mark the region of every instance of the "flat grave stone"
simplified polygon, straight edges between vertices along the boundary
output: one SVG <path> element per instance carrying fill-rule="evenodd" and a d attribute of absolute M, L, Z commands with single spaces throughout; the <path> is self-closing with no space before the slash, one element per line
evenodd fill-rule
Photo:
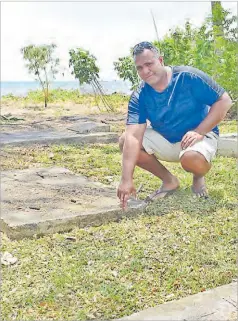
<path fill-rule="evenodd" d="M 1 173 L 1 190 L 2 194 L 1 205 L 1 230 L 7 234 L 11 239 L 19 239 L 36 235 L 44 235 L 59 232 L 68 231 L 77 226 L 82 228 L 88 226 L 96 226 L 121 219 L 124 216 L 137 215 L 143 209 L 133 209 L 123 212 L 119 206 L 119 202 L 116 196 L 116 189 L 91 180 L 81 175 L 77 175 L 64 168 L 53 167 L 49 168 L 35 168 L 23 170 L 6 171 Z"/>

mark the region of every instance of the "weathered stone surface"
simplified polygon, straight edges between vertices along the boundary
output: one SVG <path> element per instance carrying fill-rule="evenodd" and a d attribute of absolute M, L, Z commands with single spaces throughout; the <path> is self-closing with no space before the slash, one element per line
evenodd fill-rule
<path fill-rule="evenodd" d="M 69 130 L 74 131 L 80 134 L 90 133 L 97 132 L 110 132 L 110 125 L 100 123 L 90 122 L 86 121 L 88 122 L 78 122 L 75 124 L 68 127 L 66 128 Z"/>
<path fill-rule="evenodd" d="M 222 156 L 235 157 L 237 157 L 238 155 L 238 148 L 237 135 L 236 133 L 232 133 L 230 134 L 221 134 L 218 141 L 218 154 Z"/>
<path fill-rule="evenodd" d="M 162 304 L 154 308 L 150 308 L 119 320 L 137 320 L 144 321 L 142 320 L 171 321 L 220 321 L 226 321 L 237 320 L 237 283 L 233 283 L 218 287 L 214 289 L 186 297 L 176 301 L 173 301 Z M 236 318 L 234 319 L 234 314 L 236 314 Z"/>
<path fill-rule="evenodd" d="M 98 132 L 86 134 L 79 134 L 73 131 L 23 131 L 25 132 L 2 133 L 1 136 L 0 143 L 3 147 L 4 145 L 19 146 L 23 146 L 35 144 L 70 144 L 75 143 L 79 144 L 102 143 L 110 143 L 118 141 L 118 134 L 111 132 Z"/>
<path fill-rule="evenodd" d="M 10 238 L 19 239 L 35 235 L 41 235 L 58 232 L 68 231 L 77 226 L 81 227 L 101 225 L 112 221 L 116 221 L 125 216 L 137 215 L 140 211 L 131 209 L 124 213 L 120 208 L 118 200 L 116 196 L 116 189 L 107 187 L 99 183 L 90 180 L 80 175 L 76 175 L 64 168 L 51 167 L 51 168 L 31 169 L 1 172 L 1 179 L 2 201 L 1 208 L 1 230 L 6 233 Z"/>

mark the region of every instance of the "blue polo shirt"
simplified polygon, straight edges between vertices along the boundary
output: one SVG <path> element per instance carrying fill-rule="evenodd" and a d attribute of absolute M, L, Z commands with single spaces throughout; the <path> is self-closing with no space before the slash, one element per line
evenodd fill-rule
<path fill-rule="evenodd" d="M 149 84 L 143 82 L 132 94 L 129 101 L 128 108 L 127 125 L 134 124 L 145 124 L 147 119 L 150 121 L 152 128 L 158 132 L 170 142 L 175 143 L 180 141 L 187 131 L 193 130 L 202 122 L 209 112 L 210 106 L 214 104 L 225 91 L 222 87 L 217 84 L 214 80 L 201 70 L 188 66 L 172 66 L 172 76 L 170 82 L 167 87 L 163 92 L 158 92 L 152 88 Z M 220 134 L 217 125 L 213 130 L 218 135 Z"/>

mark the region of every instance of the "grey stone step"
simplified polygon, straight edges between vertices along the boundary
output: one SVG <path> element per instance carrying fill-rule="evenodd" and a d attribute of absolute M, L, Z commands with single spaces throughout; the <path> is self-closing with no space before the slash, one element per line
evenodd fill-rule
<path fill-rule="evenodd" d="M 118 220 L 125 216 L 132 216 L 140 214 L 140 210 L 133 209 L 123 212 L 119 206 L 119 202 L 116 196 L 116 189 L 108 187 L 102 184 L 90 180 L 83 176 L 74 174 L 70 171 L 64 168 L 53 167 L 51 168 L 31 169 L 11 171 L 6 171 L 1 173 L 1 211 L 2 213 L 0 223 L 1 230 L 7 234 L 11 239 L 19 239 L 36 235 L 42 235 L 60 232 L 68 231 L 77 226 L 82 228 L 88 226 L 96 226 Z"/>
<path fill-rule="evenodd" d="M 79 144 L 102 143 L 106 143 L 117 142 L 118 136 L 116 133 L 110 132 L 110 126 L 105 124 L 86 121 L 78 121 L 77 123 L 68 127 L 62 131 L 50 130 L 36 131 L 30 130 L 32 131 L 6 132 L 1 133 L 0 143 L 2 146 L 7 145 L 20 146 L 24 145 L 41 144 L 68 144 L 75 143 Z"/>
<path fill-rule="evenodd" d="M 44 131 L 39 132 L 30 132 L 6 133 L 2 133 L 1 136 L 0 145 L 3 146 L 9 145 L 14 146 L 24 146 L 36 144 L 48 144 L 46 145 L 55 144 L 82 144 L 105 143 L 112 143 L 118 141 L 118 135 L 112 132 L 100 133 L 99 132 L 86 134 L 79 134 L 66 132 Z"/>
<path fill-rule="evenodd" d="M 118 320 L 126 320 L 169 321 L 233 321 L 237 320 L 237 283 L 233 281 L 233 283 L 215 288 L 215 289 L 210 290 L 186 297 L 179 300 L 169 302 L 156 306 L 158 307 L 150 308 L 145 310 L 120 319 Z"/>
<path fill-rule="evenodd" d="M 235 157 L 237 157 L 238 155 L 238 149 L 237 134 L 235 133 L 231 133 L 229 134 L 221 134 L 218 141 L 218 154 L 222 156 Z"/>

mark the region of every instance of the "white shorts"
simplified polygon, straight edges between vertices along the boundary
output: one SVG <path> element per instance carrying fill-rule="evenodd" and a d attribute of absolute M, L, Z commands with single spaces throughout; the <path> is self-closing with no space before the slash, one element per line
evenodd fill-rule
<path fill-rule="evenodd" d="M 183 150 L 181 147 L 181 142 L 179 142 L 172 144 L 156 131 L 151 128 L 152 127 L 147 127 L 144 136 L 142 145 L 145 150 L 148 154 L 154 154 L 160 160 L 171 162 L 179 162 L 184 153 L 188 151 L 195 151 L 201 153 L 209 163 L 210 163 L 215 156 L 217 150 L 218 140 L 218 135 L 213 132 L 212 131 L 205 135 L 203 140 L 196 143 L 194 145 Z"/>

